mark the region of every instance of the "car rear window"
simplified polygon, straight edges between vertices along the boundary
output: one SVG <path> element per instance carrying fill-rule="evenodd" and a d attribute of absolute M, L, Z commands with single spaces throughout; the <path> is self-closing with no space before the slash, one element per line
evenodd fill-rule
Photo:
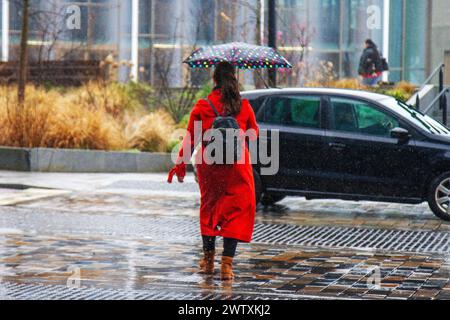
<path fill-rule="evenodd" d="M 267 103 L 264 110 L 264 122 L 272 124 L 278 124 L 303 128 L 320 128 L 320 107 L 321 101 L 320 97 L 310 96 L 287 96 L 285 97 L 272 97 Z"/>

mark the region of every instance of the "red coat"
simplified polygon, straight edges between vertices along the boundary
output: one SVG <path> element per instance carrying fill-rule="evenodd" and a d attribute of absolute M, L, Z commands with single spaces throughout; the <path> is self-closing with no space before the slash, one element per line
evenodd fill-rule
<path fill-rule="evenodd" d="M 197 165 L 198 178 L 201 194 L 200 223 L 202 236 L 219 236 L 236 239 L 245 242 L 250 242 L 253 234 L 256 209 L 255 191 L 253 171 L 248 150 L 246 148 L 246 163 L 231 165 L 209 165 L 204 162 Z M 216 116 L 210 105 L 204 100 L 199 100 L 192 110 L 188 127 L 191 139 L 184 139 L 184 146 L 189 145 L 187 150 L 194 145 L 194 121 L 202 121 L 202 135 L 207 130 L 211 129 L 214 120 Z M 248 101 L 243 99 L 241 113 L 236 118 L 242 130 L 254 129 L 258 133 L 259 131 L 254 112 Z M 221 91 L 217 88 L 207 97 L 221 114 L 224 110 L 221 101 Z M 197 158 L 197 164 L 201 161 L 202 151 Z M 179 158 L 183 157 L 182 149 Z"/>

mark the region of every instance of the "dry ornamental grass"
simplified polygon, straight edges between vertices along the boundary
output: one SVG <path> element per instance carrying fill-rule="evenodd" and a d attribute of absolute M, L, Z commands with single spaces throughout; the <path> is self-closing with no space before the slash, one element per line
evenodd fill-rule
<path fill-rule="evenodd" d="M 4 146 L 36 148 L 37 147 L 120 151 L 118 150 L 138 149 L 142 151 L 166 151 L 170 141 L 171 132 L 176 128 L 171 116 L 160 110 L 153 113 L 147 112 L 144 107 L 135 100 L 129 97 L 120 85 L 112 84 L 107 85 L 90 83 L 82 87 L 63 93 L 55 89 L 48 90 L 31 86 L 27 86 L 27 98 L 24 106 L 18 106 L 15 87 L 0 86 L 0 145 Z"/>

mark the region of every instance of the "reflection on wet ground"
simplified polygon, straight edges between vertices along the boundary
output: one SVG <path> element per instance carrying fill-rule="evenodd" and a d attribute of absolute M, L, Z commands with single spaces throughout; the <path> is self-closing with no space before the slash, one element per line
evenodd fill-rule
<path fill-rule="evenodd" d="M 450 298 L 450 284 L 448 280 L 450 268 L 450 262 L 444 257 L 430 257 L 425 255 L 381 253 L 322 250 L 310 248 L 274 248 L 266 246 L 241 245 L 236 265 L 236 281 L 222 283 L 217 276 L 205 276 L 197 274 L 196 266 L 199 255 L 199 246 L 172 244 L 166 241 L 154 242 L 143 240 L 130 240 L 45 236 L 3 235 L 1 241 L 0 272 L 5 282 L 26 283 L 52 285 L 68 285 L 72 277 L 77 276 L 81 287 L 91 287 L 108 289 L 143 290 L 153 290 L 157 288 L 169 290 L 190 290 L 206 293 L 233 294 L 284 295 L 310 295 L 319 297 L 364 298 Z M 380 287 L 374 287 L 371 279 L 377 271 L 380 276 Z"/>
<path fill-rule="evenodd" d="M 279 204 L 266 207 L 258 206 L 257 221 L 269 223 L 307 225 L 326 225 L 359 226 L 386 228 L 432 230 L 450 231 L 450 224 L 435 217 L 426 204 L 418 205 L 411 205 L 367 202 L 350 202 L 335 200 L 318 200 L 308 201 L 303 198 L 287 198 Z M 151 215 L 176 216 L 184 216 L 197 217 L 200 204 L 199 198 L 195 196 L 179 197 L 169 194 L 165 196 L 155 195 L 140 195 L 109 193 L 78 193 L 66 196 L 56 197 L 27 204 L 22 204 L 21 207 L 41 209 L 50 208 L 57 208 L 71 212 L 75 211 L 93 214 L 101 213 L 126 215 L 126 214 L 146 216 Z"/>
<path fill-rule="evenodd" d="M 110 192 L 80 192 L 20 204 L 14 207 L 0 207 L 0 280 L 6 283 L 16 283 L 70 286 L 75 283 L 83 288 L 134 290 L 164 290 L 251 296 L 291 298 L 320 297 L 394 299 L 450 299 L 449 273 L 450 269 L 449 254 L 435 254 L 377 251 L 370 248 L 336 250 L 311 246 L 241 244 L 236 261 L 236 281 L 224 283 L 217 276 L 209 277 L 198 275 L 196 266 L 200 255 L 200 241 L 196 230 L 190 231 L 190 223 L 198 217 L 199 201 L 197 196 L 150 195 Z M 435 218 L 426 205 L 416 206 L 319 200 L 315 201 L 288 198 L 277 205 L 265 208 L 258 207 L 258 224 L 276 225 L 366 227 L 364 228 L 449 232 L 450 225 Z M 169 228 L 174 219 L 185 220 L 188 231 L 175 234 L 148 227 L 150 223 L 164 225 Z"/>

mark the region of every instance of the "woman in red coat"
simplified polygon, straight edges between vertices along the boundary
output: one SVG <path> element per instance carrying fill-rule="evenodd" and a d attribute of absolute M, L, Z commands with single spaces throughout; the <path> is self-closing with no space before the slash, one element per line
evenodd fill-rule
<path fill-rule="evenodd" d="M 224 249 L 222 257 L 221 274 L 221 280 L 233 280 L 232 264 L 238 242 L 250 242 L 253 234 L 256 208 L 255 190 L 253 172 L 247 145 L 245 149 L 245 163 L 240 163 L 229 165 L 209 164 L 204 154 L 205 147 L 203 143 L 200 151 L 196 158 L 198 178 L 201 194 L 200 223 L 203 241 L 204 257 L 200 262 L 201 273 L 214 275 L 215 240 L 218 235 L 224 238 Z M 254 112 L 248 101 L 241 99 L 239 87 L 234 68 L 230 63 L 222 62 L 216 68 L 213 76 L 216 87 L 207 98 L 212 105 L 205 99 L 198 101 L 191 112 L 188 131 L 178 158 L 176 166 L 170 171 L 168 180 L 171 184 L 173 176 L 177 175 L 178 181 L 182 183 L 186 173 L 186 164 L 189 160 L 182 150 L 188 150 L 192 151 L 195 147 L 195 127 L 200 125 L 202 130 L 202 137 L 207 130 L 211 129 L 214 121 L 217 116 L 213 107 L 222 115 L 233 116 L 237 121 L 241 129 L 245 132 L 253 130 L 248 136 L 256 139 L 259 131 Z"/>

